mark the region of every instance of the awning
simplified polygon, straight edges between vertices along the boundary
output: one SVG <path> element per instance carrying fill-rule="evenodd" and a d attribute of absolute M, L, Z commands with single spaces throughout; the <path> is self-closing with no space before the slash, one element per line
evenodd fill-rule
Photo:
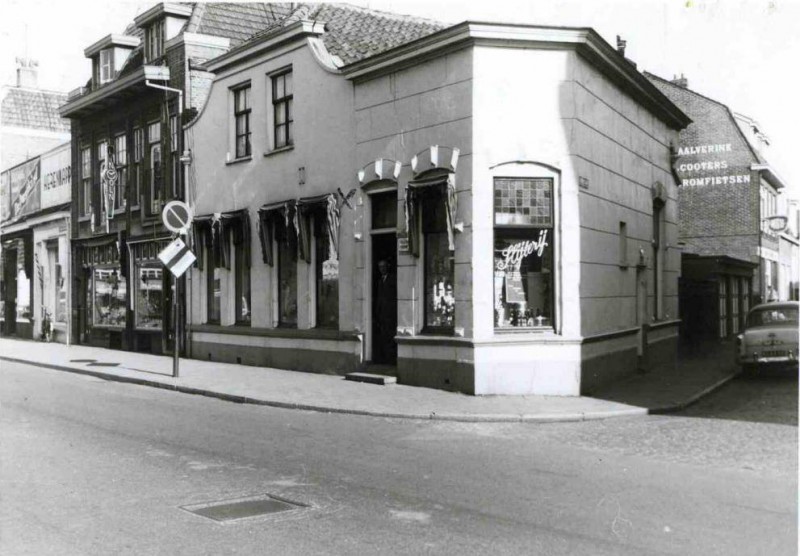
<path fill-rule="evenodd" d="M 108 235 L 97 238 L 89 238 L 83 241 L 73 241 L 78 266 L 85 268 L 89 268 L 97 265 L 120 265 L 123 276 L 127 276 L 127 259 L 120 247 L 125 238 L 124 232 L 119 232 L 114 235 Z"/>
<path fill-rule="evenodd" d="M 307 262 L 311 263 L 310 242 L 311 234 L 309 217 L 313 215 L 320 217 L 324 216 L 328 233 L 329 243 L 328 247 L 330 256 L 338 260 L 338 242 L 340 223 L 340 210 L 336 195 L 331 193 L 312 197 L 298 199 L 297 205 L 300 213 L 299 224 L 299 245 L 301 257 Z"/>
<path fill-rule="evenodd" d="M 203 269 L 205 247 L 210 249 L 213 256 L 215 266 L 230 269 L 230 245 L 226 238 L 228 234 L 232 235 L 234 245 L 242 244 L 244 251 L 244 259 L 246 266 L 250 267 L 250 222 L 248 209 L 231 211 L 193 217 L 193 228 L 196 263 L 199 269 Z"/>
<path fill-rule="evenodd" d="M 410 180 L 406 188 L 405 207 L 406 230 L 408 236 L 409 252 L 415 256 L 419 256 L 419 235 L 417 223 L 418 205 L 422 200 L 445 202 L 449 250 L 455 251 L 455 222 L 457 207 L 457 198 L 455 184 L 455 174 L 449 173 L 429 178 Z"/>
<path fill-rule="evenodd" d="M 284 231 L 283 238 L 287 241 L 291 241 L 291 230 L 294 229 L 295 237 L 299 237 L 299 224 L 297 214 L 297 200 L 287 200 L 281 202 L 266 204 L 261 207 L 258 211 L 258 228 L 261 245 L 263 261 L 270 266 L 274 264 L 273 252 L 272 248 L 275 229 L 275 226 L 281 226 Z"/>

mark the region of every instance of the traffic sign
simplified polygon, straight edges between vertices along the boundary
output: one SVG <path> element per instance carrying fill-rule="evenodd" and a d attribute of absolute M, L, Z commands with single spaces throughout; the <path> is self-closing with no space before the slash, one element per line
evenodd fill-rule
<path fill-rule="evenodd" d="M 184 201 L 173 200 L 166 204 L 162 212 L 162 219 L 166 228 L 175 233 L 180 234 L 185 234 L 191 225 L 193 214 L 189 206 Z"/>
<path fill-rule="evenodd" d="M 179 237 L 166 246 L 158 255 L 158 257 L 171 273 L 177 277 L 183 275 L 188 268 L 194 263 L 196 257 L 184 242 Z"/>

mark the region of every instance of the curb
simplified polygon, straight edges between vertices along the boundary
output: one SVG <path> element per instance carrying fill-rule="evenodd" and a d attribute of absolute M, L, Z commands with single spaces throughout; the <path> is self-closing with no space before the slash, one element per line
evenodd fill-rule
<path fill-rule="evenodd" d="M 311 404 L 266 400 L 154 380 L 121 375 L 63 365 L 32 361 L 19 358 L 0 355 L 0 360 L 30 365 L 60 371 L 89 376 L 105 380 L 151 387 L 188 394 L 199 395 L 236 403 L 256 405 L 286 409 L 387 418 L 472 423 L 539 423 L 576 422 L 677 412 L 695 403 L 700 399 L 722 386 L 740 373 L 735 373 L 726 377 L 684 402 L 659 408 L 633 407 L 606 411 L 530 414 L 483 414 L 421 413 L 399 413 L 319 406 Z"/>
<path fill-rule="evenodd" d="M 684 402 L 680 402 L 672 405 L 649 409 L 647 413 L 655 415 L 674 413 L 683 410 L 696 403 L 701 399 L 712 393 L 726 384 L 741 374 L 741 370 L 737 370 L 694 395 Z"/>

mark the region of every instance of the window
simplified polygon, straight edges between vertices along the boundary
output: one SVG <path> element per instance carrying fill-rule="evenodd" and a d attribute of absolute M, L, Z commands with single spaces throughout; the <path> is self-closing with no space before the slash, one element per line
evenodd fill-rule
<path fill-rule="evenodd" d="M 91 148 L 87 147 L 81 150 L 81 179 L 80 202 L 80 216 L 85 216 L 91 213 L 92 170 L 91 155 Z"/>
<path fill-rule="evenodd" d="M 147 28 L 146 33 L 146 43 L 145 45 L 146 53 L 145 57 L 147 62 L 151 62 L 156 59 L 162 56 L 163 52 L 164 38 L 164 20 L 159 20 Z"/>
<path fill-rule="evenodd" d="M 515 178 L 495 178 L 494 183 L 494 315 L 495 327 L 499 329 L 528 328 L 552 328 L 554 324 L 554 306 L 553 283 L 554 278 L 553 249 L 554 238 L 553 181 L 549 179 Z"/>
<path fill-rule="evenodd" d="M 425 313 L 424 318 L 425 330 L 432 331 L 446 329 L 451 331 L 454 327 L 455 317 L 454 276 L 454 254 L 449 248 L 447 225 L 446 207 L 438 187 L 427 187 L 422 199 L 422 229 L 424 236 L 424 303 Z"/>
<path fill-rule="evenodd" d="M 93 294 L 92 313 L 92 320 L 93 326 L 108 327 L 124 327 L 126 319 L 126 278 L 121 274 L 119 265 L 112 267 L 96 267 L 93 271 L 92 290 Z"/>
<path fill-rule="evenodd" d="M 276 224 L 276 237 L 278 245 L 277 253 L 278 277 L 278 323 L 282 326 L 297 326 L 298 307 L 297 302 L 297 247 L 296 235 L 293 228 Z"/>
<path fill-rule="evenodd" d="M 179 128 L 178 117 L 174 115 L 169 118 L 170 140 L 170 150 L 172 190 L 172 194 L 173 198 L 178 198 L 180 193 L 178 189 L 181 169 L 181 164 L 178 149 L 178 135 L 180 131 Z"/>
<path fill-rule="evenodd" d="M 140 200 L 141 190 L 142 174 L 143 170 L 142 165 L 144 157 L 144 132 L 142 128 L 134 128 L 133 133 L 133 164 L 134 162 L 131 197 L 131 202 L 133 206 L 139 206 Z"/>
<path fill-rule="evenodd" d="M 314 216 L 315 236 L 316 312 L 316 323 L 318 327 L 338 329 L 339 321 L 339 264 L 335 250 L 331 244 L 331 238 L 327 220 L 323 213 L 319 212 Z"/>
<path fill-rule="evenodd" d="M 116 207 L 121 209 L 125 207 L 126 203 L 126 193 L 128 181 L 128 172 L 127 137 L 123 134 L 115 137 L 114 142 L 114 153 L 116 158 L 115 162 L 118 176 L 117 182 L 116 201 Z"/>
<path fill-rule="evenodd" d="M 99 60 L 100 66 L 100 85 L 111 81 L 114 77 L 114 63 L 113 59 L 114 55 L 113 49 L 100 50 Z"/>
<path fill-rule="evenodd" d="M 731 312 L 732 334 L 738 334 L 739 330 L 740 321 L 739 308 L 740 310 L 739 301 L 740 299 L 739 294 L 739 277 L 731 277 Z"/>
<path fill-rule="evenodd" d="M 135 324 L 137 329 L 160 330 L 163 326 L 163 305 L 164 301 L 163 290 L 163 273 L 162 266 L 156 263 L 136 263 L 136 282 L 134 290 L 135 300 Z"/>
<path fill-rule="evenodd" d="M 161 158 L 161 126 L 160 122 L 153 122 L 148 125 L 148 139 L 150 159 L 150 175 L 148 197 L 147 201 L 149 208 L 149 215 L 158 214 L 160 209 L 160 205 L 163 181 Z"/>
<path fill-rule="evenodd" d="M 247 252 L 244 241 L 235 242 L 235 321 L 239 324 L 249 324 L 251 321 L 251 291 L 249 262 L 247 259 Z"/>
<path fill-rule="evenodd" d="M 221 313 L 221 269 L 212 245 L 208 242 L 207 247 L 207 259 L 208 263 L 206 275 L 207 277 L 207 323 L 219 324 Z"/>
<path fill-rule="evenodd" d="M 234 100 L 235 140 L 235 152 L 236 158 L 243 158 L 251 155 L 250 130 L 250 115 L 251 111 L 250 102 L 250 85 L 233 90 Z"/>
<path fill-rule="evenodd" d="M 627 234 L 627 226 L 626 222 L 619 222 L 619 266 L 624 267 L 628 267 L 627 257 L 627 253 L 628 249 L 627 242 L 628 239 Z"/>
<path fill-rule="evenodd" d="M 728 336 L 727 315 L 727 277 L 724 276 L 719 279 L 719 290 L 718 294 L 719 300 L 719 337 L 724 338 Z"/>
<path fill-rule="evenodd" d="M 278 148 L 293 145 L 293 96 L 292 71 L 288 71 L 272 77 L 272 95 L 274 126 L 274 148 Z"/>

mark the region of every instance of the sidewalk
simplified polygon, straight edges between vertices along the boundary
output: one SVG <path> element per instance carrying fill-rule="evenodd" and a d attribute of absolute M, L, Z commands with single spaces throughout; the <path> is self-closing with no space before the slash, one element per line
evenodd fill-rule
<path fill-rule="evenodd" d="M 472 422 L 544 422 L 589 420 L 678 410 L 733 378 L 735 370 L 730 356 L 726 357 L 724 350 L 704 350 L 687 359 L 673 373 L 636 375 L 597 392 L 593 397 L 522 396 L 470 396 L 425 388 L 397 385 L 383 386 L 347 381 L 343 377 L 186 359 L 180 359 L 180 378 L 172 378 L 172 357 L 86 347 L 0 338 L 0 360 L 29 363 L 41 367 L 95 376 L 106 379 L 174 390 L 185 393 L 204 395 L 241 403 L 250 403 L 276 407 L 385 417 Z"/>

